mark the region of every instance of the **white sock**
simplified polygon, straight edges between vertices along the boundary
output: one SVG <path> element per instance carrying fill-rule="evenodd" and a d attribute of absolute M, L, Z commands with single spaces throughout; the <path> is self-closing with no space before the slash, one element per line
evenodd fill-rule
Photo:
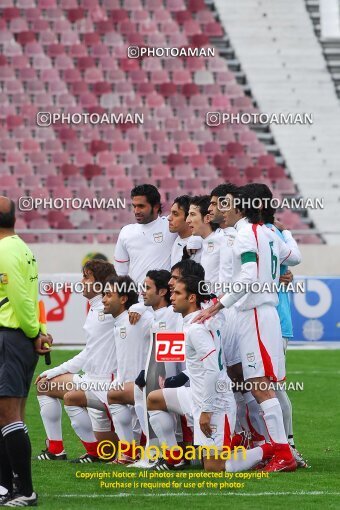
<path fill-rule="evenodd" d="M 287 438 L 285 432 L 281 407 L 279 402 L 277 398 L 271 398 L 261 403 L 260 406 L 264 414 L 263 416 L 265 421 L 269 436 L 272 442 L 280 444 L 287 444 Z"/>
<path fill-rule="evenodd" d="M 225 470 L 228 472 L 236 472 L 248 470 L 250 469 L 261 461 L 263 457 L 263 451 L 261 447 L 257 447 L 244 451 L 237 451 L 237 457 L 235 460 L 233 451 L 231 454 L 233 458 L 226 461 L 225 466 Z"/>
<path fill-rule="evenodd" d="M 240 433 L 244 431 L 250 432 L 249 431 L 249 429 L 246 416 L 246 405 L 245 401 L 241 392 L 236 392 L 235 391 L 234 396 L 236 403 L 237 408 L 236 412 L 236 416 L 235 433 Z"/>
<path fill-rule="evenodd" d="M 143 432 L 146 437 L 148 436 L 146 423 L 145 419 L 146 419 L 145 413 L 147 412 L 145 407 L 146 405 L 144 399 L 144 393 L 136 384 L 134 387 L 134 391 L 135 407 L 134 405 L 136 415 L 137 415 L 139 422 Z"/>
<path fill-rule="evenodd" d="M 177 443 L 175 433 L 175 423 L 172 414 L 164 411 L 160 411 L 149 411 L 149 417 L 150 423 L 153 429 L 159 440 L 160 444 L 164 443 L 166 445 L 166 449 L 170 449 L 175 446 L 177 446 Z"/>
<path fill-rule="evenodd" d="M 116 404 L 111 404 L 109 407 L 111 413 L 112 419 L 115 429 L 120 441 L 123 441 L 131 444 L 134 440 L 132 424 L 132 416 L 131 407 L 126 405 Z"/>
<path fill-rule="evenodd" d="M 47 396 L 39 395 L 37 397 L 40 407 L 40 412 L 43 423 L 48 439 L 58 441 L 62 441 L 62 426 L 61 422 L 62 414 L 62 409 L 61 404 L 59 399 Z"/>
<path fill-rule="evenodd" d="M 280 404 L 282 411 L 285 432 L 289 442 L 293 439 L 293 435 L 292 412 L 292 405 L 287 393 L 284 389 L 276 389 L 276 396 Z"/>
<path fill-rule="evenodd" d="M 93 443 L 97 441 L 92 428 L 92 423 L 90 418 L 86 409 L 81 407 L 75 406 L 70 406 L 64 405 L 64 408 L 70 419 L 72 427 L 77 435 L 81 441 L 88 443 Z"/>
<path fill-rule="evenodd" d="M 244 399 L 248 410 L 248 414 L 250 422 L 256 433 L 264 437 L 266 439 L 262 441 L 254 441 L 254 445 L 258 446 L 266 441 L 268 442 L 269 440 L 268 434 L 265 425 L 263 418 L 261 415 L 262 413 L 261 408 L 255 399 L 251 392 L 246 392 L 244 395 Z"/>

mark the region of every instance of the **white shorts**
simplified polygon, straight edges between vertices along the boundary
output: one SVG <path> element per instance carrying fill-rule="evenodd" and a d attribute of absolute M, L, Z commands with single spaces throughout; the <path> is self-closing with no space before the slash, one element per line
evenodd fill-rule
<path fill-rule="evenodd" d="M 223 327 L 222 342 L 224 343 L 222 344 L 225 360 L 226 366 L 230 367 L 237 364 L 237 363 L 241 363 L 241 359 L 239 347 L 237 340 L 237 311 L 234 306 L 230 308 L 222 310 L 225 320 Z"/>
<path fill-rule="evenodd" d="M 80 375 L 76 373 L 73 377 L 73 382 L 75 386 L 74 390 L 80 389 L 84 391 L 85 393 L 88 405 L 87 410 L 92 423 L 92 427 L 95 432 L 101 432 L 114 431 L 114 428 L 107 402 L 107 392 L 100 390 L 91 389 L 85 390 L 87 383 L 96 384 L 99 380 L 100 382 L 109 383 L 111 379 L 105 378 L 99 378 L 95 379 L 85 374 Z"/>
<path fill-rule="evenodd" d="M 285 371 L 283 343 L 279 317 L 276 308 L 272 306 L 264 304 L 256 308 L 244 311 L 238 311 L 237 316 L 237 337 L 240 350 L 244 380 L 261 377 L 267 377 L 272 381 L 282 381 L 285 377 Z"/>
<path fill-rule="evenodd" d="M 219 448 L 223 448 L 224 440 L 225 414 L 213 413 L 211 419 L 212 436 L 210 437 L 205 436 L 200 427 L 199 422 L 201 411 L 198 407 L 195 406 L 192 400 L 190 387 L 183 387 L 176 388 L 165 388 L 162 390 L 165 401 L 167 405 L 168 411 L 184 415 L 191 420 L 194 432 L 193 444 L 199 446 L 215 446 Z M 188 424 L 190 426 L 189 421 Z"/>

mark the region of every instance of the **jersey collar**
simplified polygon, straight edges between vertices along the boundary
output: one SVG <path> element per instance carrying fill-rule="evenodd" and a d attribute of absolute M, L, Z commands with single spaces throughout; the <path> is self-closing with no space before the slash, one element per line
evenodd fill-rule
<path fill-rule="evenodd" d="M 102 297 L 101 295 L 97 295 L 89 300 L 89 303 L 91 308 L 95 308 L 100 304 L 101 304 L 103 308 L 102 301 Z"/>
<path fill-rule="evenodd" d="M 201 312 L 201 310 L 197 310 L 197 311 L 191 313 L 187 315 L 183 318 L 183 324 L 190 324 L 195 317 Z"/>

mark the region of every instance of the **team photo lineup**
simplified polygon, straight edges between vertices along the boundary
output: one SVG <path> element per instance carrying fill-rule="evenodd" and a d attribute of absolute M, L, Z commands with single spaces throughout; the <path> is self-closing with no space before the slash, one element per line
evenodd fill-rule
<path fill-rule="evenodd" d="M 340 195 L 340 0 L 0 0 L 0 507 L 42 507 L 48 510 L 110 509 L 129 510 L 139 505 L 148 510 L 188 509 L 211 510 L 232 506 L 239 510 L 340 509 L 338 407 L 340 348 L 340 230 L 338 226 Z"/>

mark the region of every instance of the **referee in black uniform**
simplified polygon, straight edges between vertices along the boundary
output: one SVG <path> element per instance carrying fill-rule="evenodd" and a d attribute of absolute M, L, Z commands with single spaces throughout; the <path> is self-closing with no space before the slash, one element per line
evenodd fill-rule
<path fill-rule="evenodd" d="M 15 218 L 15 207 L 14 202 L 5 197 L 0 196 L 0 481 L 1 487 L 0 506 L 37 506 L 37 495 L 33 490 L 31 472 L 31 446 L 26 425 L 24 423 L 24 412 L 26 400 L 39 355 L 45 355 L 50 349 L 43 344 L 51 345 L 52 337 L 40 334 L 38 294 L 38 273 L 36 261 L 30 249 L 14 232 Z"/>

